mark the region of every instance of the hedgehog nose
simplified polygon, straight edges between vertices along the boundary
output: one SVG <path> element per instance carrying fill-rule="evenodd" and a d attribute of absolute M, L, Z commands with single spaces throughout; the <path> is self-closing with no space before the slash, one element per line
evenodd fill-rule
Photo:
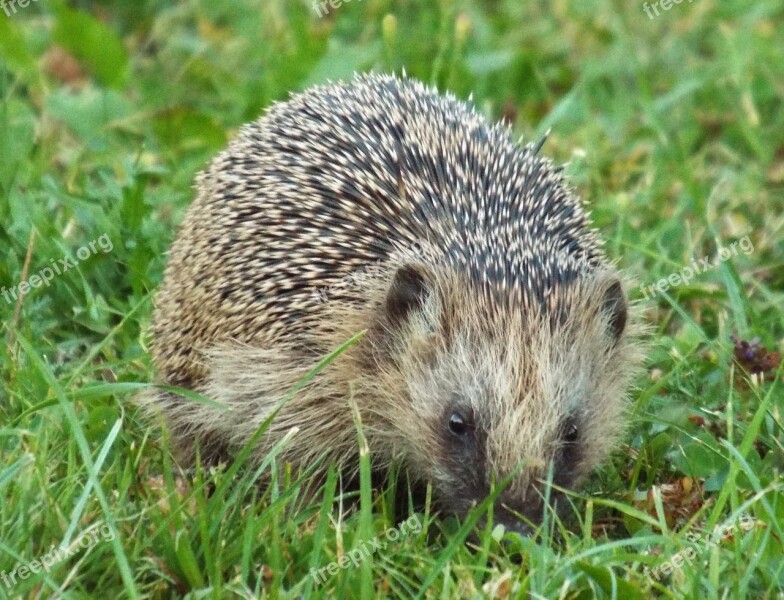
<path fill-rule="evenodd" d="M 533 532 L 533 527 L 529 524 L 522 520 L 518 519 L 512 521 L 508 521 L 501 523 L 504 526 L 505 534 L 512 534 L 512 539 L 505 535 L 501 542 L 503 546 L 514 542 L 514 537 L 530 537 Z"/>
<path fill-rule="evenodd" d="M 531 535 L 535 526 L 540 522 L 543 513 L 542 506 L 543 502 L 531 502 L 516 510 L 511 508 L 515 506 L 501 501 L 494 509 L 494 522 L 504 526 L 505 530 L 526 537 Z"/>

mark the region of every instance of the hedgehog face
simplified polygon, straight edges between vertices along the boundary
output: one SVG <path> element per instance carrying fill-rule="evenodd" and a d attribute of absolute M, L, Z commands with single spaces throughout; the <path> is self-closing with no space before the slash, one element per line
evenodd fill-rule
<path fill-rule="evenodd" d="M 430 272 L 423 267 L 404 266 L 398 269 L 386 294 L 387 333 L 389 364 L 386 369 L 395 373 L 389 380 L 402 380 L 413 410 L 411 419 L 390 418 L 398 444 L 396 450 L 413 473 L 431 482 L 442 510 L 462 515 L 486 498 L 496 484 L 502 488 L 493 507 L 494 519 L 515 531 L 527 531 L 526 521 L 537 523 L 543 515 L 548 479 L 555 485 L 548 491 L 551 504 L 563 509 L 569 502 L 557 488 L 573 489 L 607 454 L 622 428 L 627 384 L 635 366 L 634 352 L 626 330 L 627 307 L 621 285 L 613 273 L 597 273 L 554 290 L 548 310 L 520 311 L 518 303 L 505 303 L 502 295 L 488 293 L 452 274 Z"/>

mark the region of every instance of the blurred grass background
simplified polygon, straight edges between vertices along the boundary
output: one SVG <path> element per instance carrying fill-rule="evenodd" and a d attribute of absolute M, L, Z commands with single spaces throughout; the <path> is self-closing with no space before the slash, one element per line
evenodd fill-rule
<path fill-rule="evenodd" d="M 110 522 L 118 537 L 8 587 L 0 580 L 0 598 L 343 597 L 514 598 L 781 597 L 784 575 L 782 543 L 784 442 L 780 356 L 784 345 L 784 7 L 777 0 L 682 1 L 650 19 L 641 2 L 441 0 L 351 0 L 319 17 L 312 3 L 295 1 L 31 1 L 25 8 L 7 0 L 0 7 L 0 280 L 8 290 L 105 233 L 114 242 L 111 252 L 96 252 L 17 302 L 0 296 L 2 387 L 0 394 L 0 572 L 14 570 L 100 522 Z M 341 513 L 329 488 L 318 505 L 303 505 L 296 485 L 282 483 L 263 493 L 242 476 L 236 488 L 220 472 L 180 478 L 158 431 L 139 419 L 129 400 L 140 382 L 153 381 L 145 338 L 153 298 L 178 221 L 192 198 L 192 178 L 241 126 L 298 89 L 370 70 L 401 71 L 474 102 L 491 120 L 504 120 L 527 142 L 551 130 L 543 152 L 566 164 L 572 185 L 588 201 L 612 259 L 647 286 L 747 235 L 754 248 L 643 304 L 653 343 L 647 372 L 634 396 L 635 426 L 623 447 L 575 499 L 575 518 L 567 529 L 551 523 L 536 537 L 501 545 L 495 531 L 482 536 L 478 549 L 465 546 L 456 523 L 421 516 L 427 528 L 316 586 L 308 574 L 399 521 L 384 490 L 362 503 L 362 513 Z M 735 523 L 741 513 L 753 516 L 755 526 L 715 544 L 688 544 L 687 531 L 706 537 L 718 523 Z M 697 558 L 655 579 L 644 575 L 687 547 L 697 548 Z"/>

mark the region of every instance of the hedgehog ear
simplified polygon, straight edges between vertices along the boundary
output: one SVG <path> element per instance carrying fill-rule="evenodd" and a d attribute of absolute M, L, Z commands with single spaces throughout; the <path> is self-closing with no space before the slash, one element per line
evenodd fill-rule
<path fill-rule="evenodd" d="M 624 292 L 621 283 L 616 280 L 606 289 L 603 299 L 602 307 L 605 314 L 609 316 L 609 321 L 610 331 L 615 341 L 619 339 L 625 328 L 627 319 L 627 306 Z"/>
<path fill-rule="evenodd" d="M 410 313 L 414 309 L 422 306 L 427 295 L 428 290 L 424 274 L 418 268 L 408 265 L 404 265 L 397 269 L 386 295 L 386 311 L 390 319 L 395 323 L 402 322 Z"/>

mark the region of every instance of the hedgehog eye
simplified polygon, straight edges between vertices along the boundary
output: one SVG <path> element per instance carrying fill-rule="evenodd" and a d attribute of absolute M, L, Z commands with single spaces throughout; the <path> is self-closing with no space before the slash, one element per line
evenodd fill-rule
<path fill-rule="evenodd" d="M 571 444 L 577 442 L 579 435 L 579 431 L 577 425 L 574 423 L 569 423 L 565 429 L 563 437 L 564 441 Z"/>
<path fill-rule="evenodd" d="M 458 412 L 452 412 L 450 415 L 448 424 L 450 432 L 458 436 L 464 436 L 468 431 L 469 427 L 467 422 L 463 415 Z"/>
<path fill-rule="evenodd" d="M 560 441 L 568 446 L 573 446 L 579 439 L 579 432 L 578 421 L 576 417 L 570 415 L 562 424 L 560 430 L 560 436 L 559 434 Z"/>

